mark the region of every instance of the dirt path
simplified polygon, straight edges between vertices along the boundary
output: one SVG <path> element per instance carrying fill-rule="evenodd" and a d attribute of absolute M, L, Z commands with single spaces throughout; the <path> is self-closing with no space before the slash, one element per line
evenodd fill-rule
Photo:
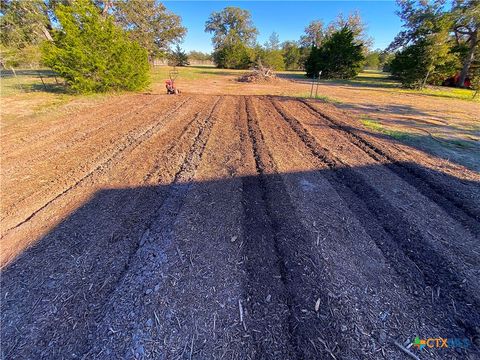
<path fill-rule="evenodd" d="M 468 349 L 407 349 L 420 358 L 477 358 L 480 332 L 480 175 L 395 142 L 377 138 L 359 128 L 331 105 L 282 97 L 188 95 L 179 97 L 137 96 L 92 112 L 76 114 L 74 122 L 30 125 L 24 147 L 6 133 L 2 156 L 2 357 L 6 359 L 54 358 L 257 359 L 294 359 L 413 358 L 402 349 L 415 337 L 467 338 L 471 343 Z"/>

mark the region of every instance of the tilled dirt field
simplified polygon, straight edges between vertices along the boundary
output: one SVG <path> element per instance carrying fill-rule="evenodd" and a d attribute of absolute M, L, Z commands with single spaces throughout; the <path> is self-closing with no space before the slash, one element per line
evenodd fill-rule
<path fill-rule="evenodd" d="M 2 356 L 6 359 L 125 359 L 345 359 L 478 358 L 480 350 L 480 174 L 367 132 L 330 104 L 292 98 L 241 96 L 177 96 L 132 95 L 113 100 L 93 110 L 43 124 L 25 124 L 2 134 L 2 246 L 1 313 Z M 466 349 L 425 349 L 421 351 L 408 345 L 416 335 L 422 338 L 467 338 L 471 345 Z"/>

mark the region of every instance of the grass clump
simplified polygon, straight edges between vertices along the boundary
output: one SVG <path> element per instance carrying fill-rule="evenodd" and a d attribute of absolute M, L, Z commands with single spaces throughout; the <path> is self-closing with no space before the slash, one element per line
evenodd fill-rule
<path fill-rule="evenodd" d="M 395 130 L 387 129 L 381 124 L 379 122 L 372 119 L 366 118 L 362 118 L 361 121 L 364 126 L 370 129 L 375 131 L 389 136 L 398 140 L 406 140 L 411 138 L 411 134 L 404 132 Z"/>
<path fill-rule="evenodd" d="M 342 101 L 339 100 L 325 95 L 310 96 L 310 93 L 301 93 L 295 96 L 298 96 L 296 97 L 304 98 L 320 100 L 328 103 L 335 104 L 342 104 Z"/>

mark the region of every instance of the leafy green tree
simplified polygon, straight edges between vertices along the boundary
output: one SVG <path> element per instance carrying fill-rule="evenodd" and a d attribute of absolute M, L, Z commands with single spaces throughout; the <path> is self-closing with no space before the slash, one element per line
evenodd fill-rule
<path fill-rule="evenodd" d="M 285 70 L 285 65 L 282 50 L 268 50 L 266 54 L 265 65 L 277 71 Z"/>
<path fill-rule="evenodd" d="M 395 55 L 394 59 L 390 62 L 390 70 L 392 75 L 400 79 L 404 87 L 413 88 L 421 88 L 424 80 L 428 72 L 428 63 L 426 53 L 426 48 L 429 46 L 423 41 L 405 47 Z"/>
<path fill-rule="evenodd" d="M 399 1 L 400 9 L 398 13 L 404 23 L 402 31 L 396 37 L 388 49 L 403 48 L 391 64 L 393 74 L 399 78 L 405 86 L 410 87 L 423 88 L 427 83 L 438 84 L 455 73 L 458 66 L 458 54 L 454 54 L 452 39 L 450 35 L 453 24 L 451 13 L 445 10 L 445 1 L 439 0 L 429 2 L 410 0 Z M 412 66 L 409 72 L 407 66 Z M 416 61 L 413 56 L 417 56 Z"/>
<path fill-rule="evenodd" d="M 285 66 L 283 57 L 282 50 L 278 49 L 278 50 L 265 47 L 262 47 L 258 45 L 253 49 L 253 63 L 257 65 L 261 65 L 265 67 L 268 67 L 274 70 L 284 70 Z"/>
<path fill-rule="evenodd" d="M 51 40 L 51 25 L 46 4 L 40 0 L 33 0 L 29 1 L 19 0 L 1 0 L 0 17 L 1 62 L 5 66 L 28 66 L 38 65 L 40 58 L 40 53 L 39 44 L 45 40 Z"/>
<path fill-rule="evenodd" d="M 188 52 L 188 56 L 189 60 L 209 61 L 213 61 L 212 54 L 206 53 L 199 51 L 193 51 L 195 50 Z"/>
<path fill-rule="evenodd" d="M 27 1 L 21 0 L 1 0 L 0 17 L 0 37 L 2 45 L 7 47 L 22 48 L 31 45 L 37 45 L 42 41 L 46 39 L 51 40 L 50 30 L 51 28 L 50 20 L 48 16 L 48 9 L 44 1 L 38 0 L 31 0 Z"/>
<path fill-rule="evenodd" d="M 42 48 L 43 58 L 44 63 L 62 76 L 70 86 L 73 91 L 82 93 L 101 92 L 112 90 L 138 90 L 144 88 L 148 83 L 149 64 L 146 51 L 136 42 L 129 39 L 127 34 L 120 28 L 116 26 L 111 16 L 103 16 L 97 7 L 90 0 L 77 0 L 68 5 L 58 5 L 55 9 L 55 15 L 58 20 L 59 28 L 53 32 L 53 42 L 46 42 Z"/>
<path fill-rule="evenodd" d="M 309 51 L 309 55 L 305 61 L 304 67 L 306 72 L 306 76 L 310 78 L 318 78 L 319 74 L 319 73 L 322 69 L 323 65 L 320 58 L 321 54 L 320 50 L 321 49 L 314 46 L 312 46 Z"/>
<path fill-rule="evenodd" d="M 178 44 L 185 37 L 187 30 L 181 23 L 181 18 L 177 15 L 167 10 L 163 4 L 155 0 L 117 0 L 112 3 L 110 10 L 114 16 L 117 23 L 121 25 L 133 40 L 137 42 L 148 51 L 150 61 L 156 57 L 164 55 L 169 52 L 169 47 L 174 44 Z M 110 2 L 106 0 L 104 11 Z"/>
<path fill-rule="evenodd" d="M 429 35 L 438 31 L 441 25 L 438 21 L 445 17 L 445 1 L 443 0 L 426 1 L 420 0 L 396 0 L 399 7 L 397 14 L 403 23 L 402 29 L 389 46 L 387 50 L 393 51 L 422 40 Z"/>
<path fill-rule="evenodd" d="M 0 51 L 0 59 L 2 66 L 10 68 L 11 67 L 17 68 L 18 67 L 36 67 L 40 64 L 41 60 L 41 53 L 39 45 L 30 45 L 20 48 L 10 47 L 6 47 L 1 44 Z"/>
<path fill-rule="evenodd" d="M 472 65 L 475 59 L 475 55 L 480 43 L 480 0 L 455 0 L 452 10 L 452 16 L 454 23 L 453 27 L 457 44 L 461 42 L 467 45 L 467 50 L 463 57 L 463 62 L 459 79 L 457 85 L 463 88 L 465 80 Z"/>
<path fill-rule="evenodd" d="M 250 67 L 252 63 L 251 59 L 252 57 L 252 52 L 246 45 L 239 41 L 238 42 L 226 44 L 215 50 L 213 54 L 213 59 L 218 68 L 237 69 L 246 69 Z"/>
<path fill-rule="evenodd" d="M 301 60 L 301 52 L 299 47 L 297 43 L 293 41 L 285 41 L 282 45 L 283 57 L 284 65 L 287 70 L 296 70 L 301 68 L 300 62 Z"/>
<path fill-rule="evenodd" d="M 428 83 L 439 85 L 448 77 L 455 73 L 455 70 L 458 65 L 458 59 L 449 51 L 448 47 L 444 47 L 440 52 L 436 47 L 435 42 L 428 39 L 424 39 L 406 47 L 396 54 L 394 59 L 390 62 L 390 70 L 392 74 L 400 80 L 405 87 L 421 89 Z"/>
<path fill-rule="evenodd" d="M 250 64 L 250 56 L 248 48 L 254 46 L 255 41 L 258 31 L 253 25 L 250 13 L 246 10 L 235 7 L 227 7 L 219 12 L 213 12 L 210 16 L 205 25 L 205 31 L 213 34 L 212 42 L 214 46 L 214 51 L 213 55 L 216 65 L 221 68 L 248 68 Z"/>
<path fill-rule="evenodd" d="M 422 87 L 424 87 L 427 83 L 436 85 L 440 85 L 445 79 L 452 76 L 460 66 L 460 61 L 457 55 L 452 52 L 452 45 L 448 27 L 444 27 L 442 30 L 430 35 L 425 38 L 426 45 L 425 49 L 425 53 L 427 65 L 427 73 L 423 81 Z"/>
<path fill-rule="evenodd" d="M 380 69 L 380 57 L 381 51 L 377 49 L 378 50 L 368 52 L 366 56 L 365 57 L 365 63 L 364 67 L 368 69 L 372 69 L 376 70 Z"/>
<path fill-rule="evenodd" d="M 257 46 L 256 63 L 273 69 L 278 71 L 286 69 L 285 67 L 282 50 L 280 48 L 280 42 L 278 34 L 274 31 L 270 36 L 268 41 L 265 44 L 264 48 L 258 47 Z"/>
<path fill-rule="evenodd" d="M 364 60 L 362 44 L 358 44 L 355 40 L 353 31 L 346 27 L 334 32 L 324 40 L 320 48 L 313 47 L 310 55 L 305 65 L 306 71 L 308 77 L 316 77 L 319 71 L 322 71 L 322 77 L 329 78 L 338 78 L 343 79 L 355 77 L 362 68 Z"/>
<path fill-rule="evenodd" d="M 176 66 L 185 66 L 189 65 L 189 60 L 188 56 L 185 51 L 182 50 L 179 44 L 177 44 L 175 50 L 172 51 L 169 55 L 169 61 L 171 65 Z"/>
<path fill-rule="evenodd" d="M 322 42 L 325 37 L 325 31 L 323 22 L 320 20 L 315 20 L 310 22 L 304 30 L 304 34 L 300 38 L 299 42 L 300 50 L 300 58 L 299 63 L 304 65 L 309 57 L 312 47 L 320 47 Z"/>
<path fill-rule="evenodd" d="M 353 12 L 346 17 L 342 14 L 339 14 L 335 19 L 326 26 L 319 20 L 313 21 L 305 28 L 304 33 L 299 40 L 301 57 L 300 62 L 302 64 L 306 64 L 308 59 L 313 48 L 320 48 L 325 40 L 329 37 L 345 28 L 349 29 L 353 33 L 355 43 L 362 45 L 362 48 L 365 53 L 367 52 L 372 43 L 372 39 L 368 36 L 366 24 L 362 20 L 358 12 Z"/>
<path fill-rule="evenodd" d="M 351 30 L 354 36 L 354 41 L 358 44 L 362 44 L 363 48 L 365 52 L 370 48 L 373 42 L 372 38 L 368 35 L 367 30 L 367 26 L 362 19 L 359 12 L 355 11 L 356 12 L 351 13 L 346 17 L 341 13 L 329 24 L 324 32 L 327 36 L 344 28 Z"/>
<path fill-rule="evenodd" d="M 394 59 L 395 55 L 395 54 L 386 50 L 382 51 L 381 51 L 379 55 L 379 68 L 383 70 L 382 71 L 386 72 L 390 72 L 390 64 L 393 59 Z"/>
<path fill-rule="evenodd" d="M 268 41 L 266 42 L 265 47 L 270 50 L 279 50 L 280 48 L 280 42 L 278 34 L 275 32 L 273 32 L 270 36 Z"/>
<path fill-rule="evenodd" d="M 301 47 L 307 48 L 311 48 L 313 46 L 320 47 L 322 42 L 325 37 L 325 33 L 324 26 L 323 22 L 319 20 L 315 20 L 310 22 L 308 26 L 304 29 L 304 33 L 301 37 L 299 42 Z"/>

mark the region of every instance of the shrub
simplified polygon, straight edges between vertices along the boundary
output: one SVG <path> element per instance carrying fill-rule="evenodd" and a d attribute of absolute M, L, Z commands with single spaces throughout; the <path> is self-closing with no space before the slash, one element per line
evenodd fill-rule
<path fill-rule="evenodd" d="M 458 56 L 451 52 L 449 48 L 444 46 L 441 50 L 438 44 L 433 41 L 422 39 L 413 44 L 403 48 L 401 51 L 397 52 L 394 58 L 390 63 L 390 73 L 399 79 L 404 87 L 421 89 L 426 84 L 440 85 L 446 79 L 454 75 L 457 69 L 460 65 Z"/>
<path fill-rule="evenodd" d="M 204 53 L 199 51 L 190 51 L 188 54 L 188 58 L 189 60 L 206 61 L 212 61 L 212 54 L 208 53 Z"/>
<path fill-rule="evenodd" d="M 301 66 L 300 67 L 301 57 L 301 50 L 296 42 L 288 41 L 284 42 L 282 47 L 283 53 L 283 58 L 286 70 L 298 70 Z"/>
<path fill-rule="evenodd" d="M 185 51 L 182 50 L 178 44 L 177 43 L 175 50 L 170 53 L 169 56 L 169 64 L 173 66 L 185 66 L 189 65 L 189 60 L 188 56 Z"/>
<path fill-rule="evenodd" d="M 282 50 L 265 49 L 258 45 L 253 51 L 254 52 L 253 61 L 257 66 L 263 66 L 277 71 L 284 70 L 285 66 L 283 57 Z"/>
<path fill-rule="evenodd" d="M 214 51 L 213 55 L 214 61 L 217 67 L 221 68 L 238 69 L 248 69 L 251 65 L 251 61 L 250 57 L 251 53 L 249 49 L 241 42 L 236 42 L 234 43 L 225 45 Z"/>
<path fill-rule="evenodd" d="M 352 31 L 346 27 L 333 33 L 323 42 L 320 48 L 312 47 L 310 54 L 305 64 L 305 67 L 308 77 L 318 76 L 318 72 L 322 71 L 322 77 L 329 78 L 346 79 L 355 77 L 362 69 L 364 60 L 363 51 L 363 45 L 356 42 Z"/>
<path fill-rule="evenodd" d="M 110 16 L 104 17 L 99 13 L 99 9 L 87 0 L 77 0 L 68 5 L 58 5 L 55 12 L 60 28 L 53 33 L 54 42 L 45 42 L 42 48 L 42 57 L 44 64 L 51 68 L 64 78 L 73 91 L 81 93 L 104 92 L 111 90 L 140 90 L 148 84 L 149 67 L 147 53 L 138 43 L 129 39 L 126 33 L 115 25 L 113 20 Z"/>
<path fill-rule="evenodd" d="M 424 60 L 423 51 L 423 47 L 420 43 L 418 44 L 411 45 L 397 53 L 390 63 L 390 71 L 394 77 L 399 79 L 404 87 L 413 88 L 420 88 L 428 70 L 427 65 Z"/>

